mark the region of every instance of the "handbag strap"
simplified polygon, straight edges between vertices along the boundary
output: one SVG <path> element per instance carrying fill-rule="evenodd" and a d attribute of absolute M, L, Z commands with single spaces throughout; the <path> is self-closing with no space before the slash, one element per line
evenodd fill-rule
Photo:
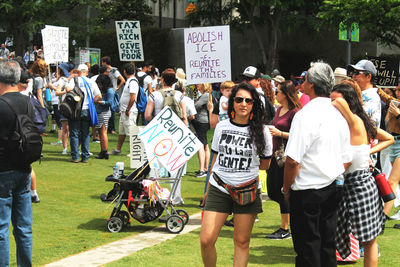
<path fill-rule="evenodd" d="M 88 97 L 88 100 L 89 104 L 94 102 L 92 92 L 90 89 L 90 85 L 88 83 L 85 79 L 84 77 L 81 77 L 83 81 Z"/>
<path fill-rule="evenodd" d="M 228 185 L 221 180 L 215 172 L 212 173 L 212 174 L 214 178 L 218 185 L 219 185 L 225 189 L 229 192 L 228 189 Z"/>

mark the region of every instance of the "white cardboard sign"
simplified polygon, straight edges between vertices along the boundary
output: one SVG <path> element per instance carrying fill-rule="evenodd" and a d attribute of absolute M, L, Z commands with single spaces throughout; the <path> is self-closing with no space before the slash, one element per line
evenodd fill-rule
<path fill-rule="evenodd" d="M 41 30 L 43 43 L 44 57 L 47 64 L 59 62 L 68 62 L 69 50 L 69 27 L 62 27 L 46 25 L 44 29 Z"/>
<path fill-rule="evenodd" d="M 151 161 L 155 158 L 166 168 L 171 175 L 173 175 L 201 148 L 202 144 L 197 138 L 187 127 L 172 110 L 170 107 L 166 106 L 155 116 L 145 128 L 139 130 L 139 137 L 144 143 L 148 159 Z"/>
<path fill-rule="evenodd" d="M 142 40 L 140 26 L 140 21 L 115 21 L 117 38 L 118 42 L 118 47 L 119 51 L 120 61 L 144 61 L 144 57 L 142 44 Z"/>
<path fill-rule="evenodd" d="M 230 35 L 229 26 L 215 26 L 213 27 L 202 27 L 188 28 L 184 29 L 185 60 L 186 68 L 186 77 L 188 84 L 210 83 L 221 82 L 231 80 Z"/>
<path fill-rule="evenodd" d="M 145 127 L 139 126 L 130 126 L 129 130 L 130 142 L 130 168 L 133 169 L 140 168 L 147 159 L 147 155 L 145 151 L 145 148 L 143 143 L 139 137 L 139 129 L 143 129 Z"/>

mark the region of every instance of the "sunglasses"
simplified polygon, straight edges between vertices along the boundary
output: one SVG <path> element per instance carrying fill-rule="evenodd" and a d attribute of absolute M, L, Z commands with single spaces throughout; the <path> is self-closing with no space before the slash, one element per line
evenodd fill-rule
<path fill-rule="evenodd" d="M 247 102 L 245 103 L 249 105 L 253 104 L 253 99 L 249 98 L 237 97 L 235 97 L 234 100 L 235 103 L 239 104 L 243 102 L 243 101 Z"/>
<path fill-rule="evenodd" d="M 356 71 L 358 70 L 354 71 L 350 74 L 355 75 L 364 74 L 364 72 L 362 71 Z"/>

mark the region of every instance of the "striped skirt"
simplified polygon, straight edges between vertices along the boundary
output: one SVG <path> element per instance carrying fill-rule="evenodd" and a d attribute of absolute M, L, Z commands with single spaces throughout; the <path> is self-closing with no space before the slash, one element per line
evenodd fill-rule
<path fill-rule="evenodd" d="M 106 130 L 108 127 L 108 122 L 111 116 L 111 112 L 112 111 L 108 110 L 100 113 L 98 113 L 98 118 L 99 122 L 96 126 L 95 125 L 96 129 L 99 129 L 103 126 L 101 125 L 105 125 Z"/>
<path fill-rule="evenodd" d="M 383 210 L 383 203 L 379 195 L 378 188 L 374 178 L 369 170 L 365 168 L 365 170 L 356 171 L 345 175 L 344 184 L 344 192 L 343 197 L 339 204 L 336 240 L 336 247 L 341 257 L 344 258 L 351 254 L 350 245 L 350 233 L 352 233 L 359 242 L 365 242 L 373 240 L 375 238 L 383 231 L 385 222 L 385 216 Z"/>

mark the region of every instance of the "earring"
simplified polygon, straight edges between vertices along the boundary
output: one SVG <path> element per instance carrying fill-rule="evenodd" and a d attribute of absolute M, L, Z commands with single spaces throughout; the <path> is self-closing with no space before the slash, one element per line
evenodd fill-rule
<path fill-rule="evenodd" d="M 254 115 L 252 111 L 250 114 L 249 120 L 252 120 Z"/>
<path fill-rule="evenodd" d="M 233 110 L 231 113 L 231 118 L 234 119 L 235 117 L 235 112 Z"/>

